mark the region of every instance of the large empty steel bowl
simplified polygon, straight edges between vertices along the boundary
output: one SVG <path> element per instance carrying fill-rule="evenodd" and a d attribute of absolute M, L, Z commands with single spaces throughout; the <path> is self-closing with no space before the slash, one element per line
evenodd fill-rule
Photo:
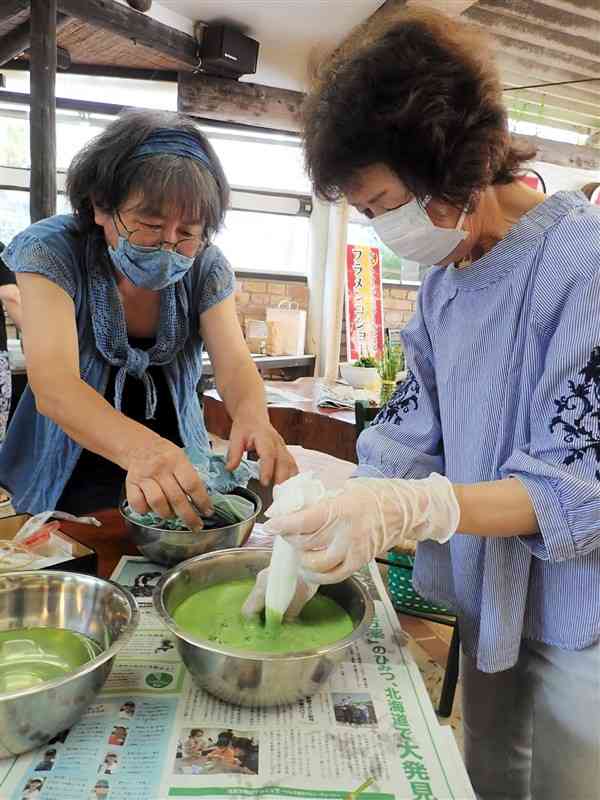
<path fill-rule="evenodd" d="M 218 552 L 195 558 L 165 573 L 154 590 L 154 604 L 163 621 L 174 634 L 182 659 L 198 686 L 225 701 L 246 706 L 267 706 L 283 703 L 291 703 L 317 692 L 327 681 L 336 664 L 346 656 L 351 645 L 366 634 L 373 618 L 374 608 L 366 586 L 358 577 L 352 577 L 338 584 L 321 587 L 319 591 L 335 600 L 348 612 L 354 624 L 354 630 L 350 635 L 330 645 L 314 650 L 288 654 L 268 654 L 217 645 L 213 642 L 192 636 L 174 622 L 173 613 L 182 602 L 202 588 L 225 581 L 253 577 L 270 562 L 271 550 L 267 548 L 246 548 Z"/>
<path fill-rule="evenodd" d="M 27 571 L 0 574 L 0 631 L 27 628 L 59 628 L 82 634 L 90 638 L 103 649 L 99 655 L 75 671 L 63 677 L 12 693 L 0 693 L 0 759 L 39 747 L 56 735 L 74 724 L 82 715 L 101 689 L 111 670 L 115 656 L 129 642 L 137 627 L 139 614 L 136 602 L 131 593 L 112 582 L 91 576 L 59 571 Z"/>
<path fill-rule="evenodd" d="M 215 551 L 239 547 L 246 542 L 262 509 L 262 503 L 258 495 L 248 489 L 238 487 L 233 493 L 254 502 L 255 512 L 249 519 L 227 526 L 194 533 L 190 531 L 176 531 L 148 526 L 137 523 L 128 516 L 125 510 L 126 500 L 121 501 L 119 509 L 128 530 L 138 550 L 147 558 L 156 563 L 171 566 L 196 556 Z"/>

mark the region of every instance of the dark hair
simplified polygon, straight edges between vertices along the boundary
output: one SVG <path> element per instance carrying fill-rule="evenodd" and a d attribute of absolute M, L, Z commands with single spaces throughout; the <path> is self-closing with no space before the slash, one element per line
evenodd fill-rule
<path fill-rule="evenodd" d="M 600 183 L 596 182 L 592 182 L 586 184 L 582 187 L 580 191 L 586 195 L 587 199 L 591 201 L 593 195 L 596 190 L 600 187 Z"/>
<path fill-rule="evenodd" d="M 230 730 L 224 731 L 218 734 L 216 745 L 218 747 L 227 747 L 230 745 L 233 738 L 233 732 Z"/>
<path fill-rule="evenodd" d="M 92 199 L 101 210 L 112 212 L 120 208 L 125 200 L 133 195 L 140 195 L 142 210 L 156 214 L 165 208 L 177 208 L 184 217 L 202 221 L 205 227 L 205 235 L 209 238 L 222 226 L 229 199 L 229 185 L 217 156 L 207 139 L 190 118 L 169 111 L 126 111 L 108 125 L 104 131 L 88 143 L 74 158 L 69 167 L 66 184 L 69 199 L 84 231 L 92 231 L 95 225 Z M 207 154 L 211 165 L 211 170 L 191 159 L 169 154 L 161 154 L 138 160 L 129 158 L 136 148 L 154 131 L 166 128 L 178 128 L 194 136 Z"/>
<path fill-rule="evenodd" d="M 339 199 L 359 169 L 380 162 L 386 164 L 419 200 L 429 195 L 461 208 L 470 203 L 475 193 L 494 183 L 511 183 L 516 177 L 524 162 L 534 157 L 534 151 L 523 151 L 511 140 L 499 79 L 487 39 L 473 27 L 431 10 L 407 10 L 358 27 L 317 70 L 303 109 L 306 165 L 318 195 L 330 200 Z"/>

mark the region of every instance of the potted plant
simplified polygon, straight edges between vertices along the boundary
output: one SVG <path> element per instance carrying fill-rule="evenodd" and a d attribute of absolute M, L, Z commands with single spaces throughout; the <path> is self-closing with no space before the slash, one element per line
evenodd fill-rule
<path fill-rule="evenodd" d="M 340 371 L 342 378 L 354 388 L 360 389 L 371 388 L 375 386 L 379 383 L 379 367 L 378 362 L 374 357 L 367 356 L 359 359 L 351 363 L 349 362 L 340 364 Z"/>
<path fill-rule="evenodd" d="M 378 369 L 381 380 L 381 404 L 384 405 L 388 402 L 394 392 L 400 373 L 404 370 L 405 364 L 404 354 L 400 347 L 396 345 L 391 345 L 387 340 L 382 357 L 378 363 Z"/>

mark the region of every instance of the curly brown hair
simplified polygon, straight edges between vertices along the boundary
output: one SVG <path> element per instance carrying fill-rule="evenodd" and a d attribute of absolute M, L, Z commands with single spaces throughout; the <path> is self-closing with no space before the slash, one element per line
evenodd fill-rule
<path fill-rule="evenodd" d="M 469 204 L 477 193 L 493 183 L 511 183 L 535 151 L 518 147 L 509 133 L 499 77 L 487 38 L 472 26 L 429 10 L 407 10 L 361 25 L 315 70 L 313 86 L 304 103 L 304 137 L 306 165 L 318 195 L 330 200 L 339 199 L 359 168 L 384 162 L 419 200 L 429 195 L 461 208 Z"/>

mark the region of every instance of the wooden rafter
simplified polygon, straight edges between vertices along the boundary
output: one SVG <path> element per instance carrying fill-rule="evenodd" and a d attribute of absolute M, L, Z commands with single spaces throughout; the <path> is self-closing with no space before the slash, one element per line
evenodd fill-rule
<path fill-rule="evenodd" d="M 175 59 L 185 65 L 194 67 L 198 66 L 197 44 L 194 38 L 185 33 L 170 27 L 126 6 L 110 0 L 58 0 L 58 9 L 63 13 L 133 41 L 137 44 L 151 48 L 155 51 Z"/>
<path fill-rule="evenodd" d="M 0 6 L 0 21 L 3 21 L 12 17 L 28 8 L 30 4 L 30 0 L 3 0 Z"/>
<path fill-rule="evenodd" d="M 30 20 L 26 21 L 0 38 L 0 67 L 18 56 L 30 47 L 31 39 Z M 57 14 L 57 31 L 66 24 L 69 18 L 63 14 Z"/>
<path fill-rule="evenodd" d="M 257 126 L 289 132 L 301 131 L 300 108 L 305 95 L 301 92 L 237 81 L 203 74 L 180 73 L 178 83 L 178 108 L 181 112 L 206 119 L 212 119 Z"/>

